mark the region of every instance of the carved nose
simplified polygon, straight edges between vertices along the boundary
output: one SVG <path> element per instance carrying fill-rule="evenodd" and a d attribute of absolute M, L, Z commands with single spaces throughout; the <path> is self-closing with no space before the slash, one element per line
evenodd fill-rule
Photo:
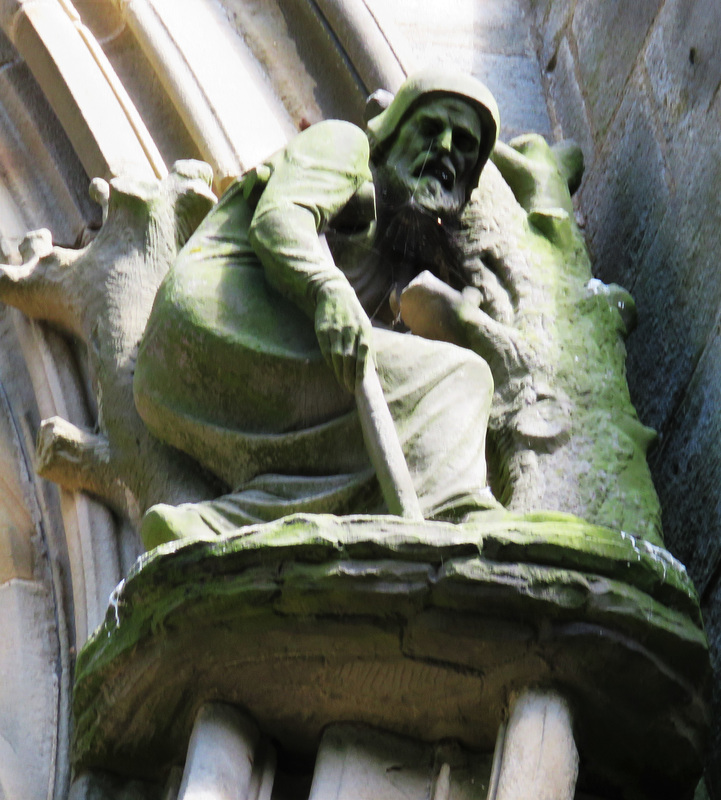
<path fill-rule="evenodd" d="M 441 150 L 447 152 L 451 152 L 452 146 L 452 141 L 453 137 L 452 135 L 452 131 L 449 127 L 439 134 L 438 139 L 438 145 Z"/>

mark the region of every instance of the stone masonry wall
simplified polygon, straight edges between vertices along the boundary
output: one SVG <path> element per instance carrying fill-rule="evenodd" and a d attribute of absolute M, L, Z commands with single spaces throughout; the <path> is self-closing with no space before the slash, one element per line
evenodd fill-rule
<path fill-rule="evenodd" d="M 534 0 L 541 67 L 547 87 L 556 135 L 575 138 L 583 147 L 587 167 L 578 202 L 598 277 L 624 285 L 636 297 L 640 323 L 628 342 L 628 372 L 633 398 L 643 422 L 658 429 L 660 440 L 650 458 L 663 509 L 667 546 L 687 565 L 701 596 L 715 669 L 714 730 L 706 779 L 711 797 L 721 798 L 721 474 L 721 218 L 718 197 L 721 180 L 721 47 L 721 2 L 713 0 Z"/>

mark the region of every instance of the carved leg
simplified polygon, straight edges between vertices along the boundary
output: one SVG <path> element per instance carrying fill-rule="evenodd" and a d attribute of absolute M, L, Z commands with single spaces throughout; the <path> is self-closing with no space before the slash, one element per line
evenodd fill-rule
<path fill-rule="evenodd" d="M 504 736 L 499 736 L 496 758 L 500 763 L 497 789 L 488 794 L 490 800 L 573 800 L 578 770 L 578 754 L 573 737 L 571 714 L 565 701 L 557 693 L 534 690 L 526 690 L 515 700 Z"/>
<path fill-rule="evenodd" d="M 232 707 L 221 704 L 207 704 L 200 709 L 192 731 L 182 782 L 178 796 L 179 800 L 270 800 L 275 767 L 275 756 L 270 750 L 264 759 L 259 753 L 260 734 L 255 724 L 245 715 Z"/>

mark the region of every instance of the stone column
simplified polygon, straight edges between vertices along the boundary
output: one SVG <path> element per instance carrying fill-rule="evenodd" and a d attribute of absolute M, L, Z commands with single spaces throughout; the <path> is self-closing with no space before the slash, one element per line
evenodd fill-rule
<path fill-rule="evenodd" d="M 190 740 L 184 773 L 177 800 L 270 800 L 276 758 L 270 752 L 264 759 L 259 753 L 260 734 L 254 722 L 244 714 L 233 707 L 221 704 L 207 704 L 201 708 L 196 718 Z"/>
<path fill-rule="evenodd" d="M 496 760 L 500 759 L 500 770 L 496 791 L 488 795 L 490 800 L 573 800 L 578 772 L 578 755 L 573 736 L 571 713 L 565 700 L 553 691 L 525 690 L 514 702 L 505 734 L 498 740 Z"/>

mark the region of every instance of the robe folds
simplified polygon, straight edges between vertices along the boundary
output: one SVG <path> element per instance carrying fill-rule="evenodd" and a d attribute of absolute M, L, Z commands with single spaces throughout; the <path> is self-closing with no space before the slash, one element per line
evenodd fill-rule
<path fill-rule="evenodd" d="M 294 512 L 333 513 L 383 513 L 384 505 L 364 445 L 353 396 L 340 386 L 322 357 L 315 334 L 313 319 L 319 287 L 345 289 L 351 285 L 369 316 L 388 294 L 391 283 L 381 264 L 361 256 L 371 248 L 375 228 L 374 193 L 366 135 L 350 123 L 331 121 L 315 125 L 295 138 L 283 151 L 233 184 L 188 241 L 160 287 L 139 351 L 134 384 L 136 407 L 156 437 L 186 453 L 226 483 L 231 491 L 217 501 L 195 504 L 205 523 L 220 534 L 236 526 L 275 519 Z M 476 354 L 450 344 L 376 327 L 372 328 L 376 367 L 425 517 L 454 518 L 467 511 L 495 505 L 486 482 L 485 439 L 493 387 L 489 366 Z M 344 229 L 353 247 L 334 247 L 335 265 L 324 254 L 318 235 L 327 232 L 331 241 L 342 242 Z"/>

